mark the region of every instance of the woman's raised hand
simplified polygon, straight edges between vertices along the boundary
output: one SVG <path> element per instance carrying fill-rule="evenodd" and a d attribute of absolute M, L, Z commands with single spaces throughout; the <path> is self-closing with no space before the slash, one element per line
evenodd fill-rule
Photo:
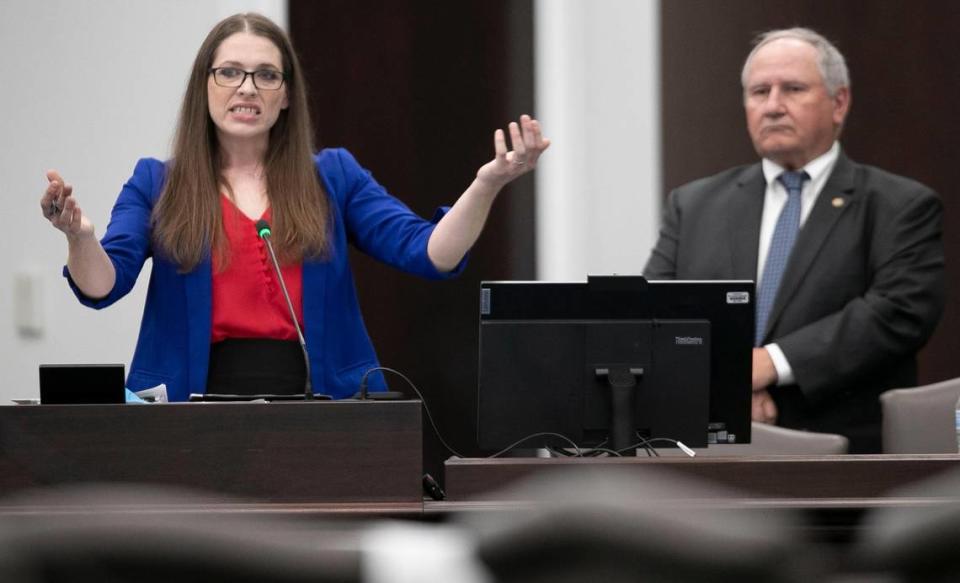
<path fill-rule="evenodd" d="M 56 170 L 49 170 L 46 174 L 49 184 L 40 201 L 40 205 L 44 216 L 55 227 L 65 233 L 69 238 L 80 238 L 94 235 L 94 226 L 83 213 L 76 200 L 72 195 L 73 187 L 65 182 Z"/>
<path fill-rule="evenodd" d="M 520 176 L 534 169 L 539 157 L 550 146 L 550 141 L 542 136 L 539 122 L 525 114 L 520 117 L 519 125 L 516 121 L 509 124 L 510 139 L 513 150 L 508 151 L 504 132 L 501 128 L 496 130 L 494 136 L 495 158 L 480 168 L 477 174 L 478 179 L 489 184 L 498 189 Z"/>

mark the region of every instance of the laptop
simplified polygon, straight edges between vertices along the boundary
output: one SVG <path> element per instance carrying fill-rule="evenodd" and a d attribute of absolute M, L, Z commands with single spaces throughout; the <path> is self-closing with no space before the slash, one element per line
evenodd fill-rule
<path fill-rule="evenodd" d="M 40 364 L 39 369 L 40 391 L 40 404 L 117 404 L 126 402 L 125 383 L 125 366 L 121 364 Z"/>

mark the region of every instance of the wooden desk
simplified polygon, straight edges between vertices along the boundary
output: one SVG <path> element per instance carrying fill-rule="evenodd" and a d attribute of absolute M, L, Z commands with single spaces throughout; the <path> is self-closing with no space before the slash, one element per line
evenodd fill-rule
<path fill-rule="evenodd" d="M 132 405 L 0 406 L 0 496 L 35 487 L 88 482 L 137 483 L 195 488 L 232 498 L 240 497 L 263 502 L 341 505 L 341 509 L 384 506 L 401 512 L 422 511 L 422 460 L 421 405 L 419 401 L 337 401 L 333 402 L 199 403 Z"/>
<path fill-rule="evenodd" d="M 769 456 L 714 458 L 528 458 L 450 459 L 445 464 L 447 497 L 452 502 L 496 501 L 500 495 L 500 489 L 525 477 L 582 469 L 627 468 L 634 471 L 667 470 L 683 476 L 711 482 L 737 489 L 741 494 L 737 499 L 725 498 L 723 503 L 728 504 L 738 500 L 745 504 L 807 507 L 866 506 L 888 503 L 892 491 L 951 470 L 960 470 L 960 455 L 935 454 L 931 455 Z"/>
<path fill-rule="evenodd" d="M 536 501 L 502 500 L 498 490 L 524 477 L 564 470 L 624 467 L 637 471 L 664 469 L 738 489 L 739 495 L 697 501 L 719 507 L 760 509 L 786 507 L 821 513 L 848 526 L 866 509 L 887 506 L 926 506 L 943 502 L 932 498 L 895 496 L 892 491 L 960 467 L 959 455 L 781 456 L 722 458 L 549 458 L 450 459 L 446 463 L 446 501 L 423 503 L 421 483 L 422 467 L 421 410 L 419 401 L 379 402 L 340 401 L 323 403 L 118 405 L 64 406 L 0 406 L 0 496 L 43 486 L 89 482 L 140 483 L 197 488 L 222 497 L 220 502 L 178 506 L 160 505 L 148 512 L 196 512 L 214 515 L 252 514 L 277 517 L 378 516 L 438 519 L 455 512 L 500 510 L 523 507 Z M 0 501 L 0 514 L 84 512 L 82 508 L 7 506 Z"/>
<path fill-rule="evenodd" d="M 439 515 L 470 512 L 517 512 L 536 505 L 536 500 L 507 498 L 501 490 L 524 478 L 584 470 L 626 469 L 640 473 L 667 470 L 689 478 L 725 486 L 708 498 L 688 499 L 679 496 L 675 499 L 658 500 L 658 504 L 676 504 L 678 509 L 697 505 L 731 511 L 764 512 L 771 509 L 793 509 L 804 518 L 798 526 L 808 540 L 843 545 L 857 539 L 865 514 L 871 510 L 885 507 L 920 508 L 958 501 L 938 497 L 901 495 L 897 490 L 943 473 L 960 469 L 960 455 L 846 455 L 842 456 L 781 456 L 710 458 L 559 458 L 449 459 L 445 465 L 447 502 L 425 504 L 425 513 Z"/>

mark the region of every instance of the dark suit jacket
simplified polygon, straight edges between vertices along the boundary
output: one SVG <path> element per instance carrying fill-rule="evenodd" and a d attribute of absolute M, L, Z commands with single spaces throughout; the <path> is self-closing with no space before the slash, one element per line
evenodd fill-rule
<path fill-rule="evenodd" d="M 799 234 L 768 322 L 763 343 L 778 343 L 793 370 L 797 385 L 770 389 L 779 409 L 778 425 L 847 434 L 853 452 L 880 451 L 880 392 L 888 388 L 916 385 L 916 354 L 935 329 L 944 304 L 944 256 L 941 237 L 942 205 L 936 193 L 915 181 L 851 161 L 842 153 Z M 647 279 L 756 279 L 760 223 L 766 185 L 760 164 L 736 168 L 684 185 L 669 194 L 659 238 L 645 269 Z"/>

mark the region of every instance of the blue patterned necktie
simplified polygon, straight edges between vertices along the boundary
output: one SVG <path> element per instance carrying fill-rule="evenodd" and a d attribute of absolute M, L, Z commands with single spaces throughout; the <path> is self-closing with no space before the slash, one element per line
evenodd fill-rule
<path fill-rule="evenodd" d="M 810 178 L 806 171 L 785 171 L 777 178 L 787 190 L 788 199 L 778 218 L 771 241 L 762 276 L 757 292 L 755 330 L 755 345 L 760 347 L 772 307 L 800 227 L 801 209 L 801 194 L 804 181 Z"/>

